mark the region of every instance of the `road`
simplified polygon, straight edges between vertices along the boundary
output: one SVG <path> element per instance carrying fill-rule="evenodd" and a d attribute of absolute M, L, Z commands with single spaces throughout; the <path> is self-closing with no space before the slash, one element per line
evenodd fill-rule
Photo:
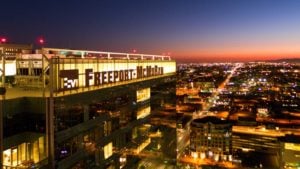
<path fill-rule="evenodd" d="M 212 94 L 209 98 L 210 99 L 207 99 L 212 101 L 203 105 L 203 112 L 205 112 L 209 111 L 209 110 L 212 106 L 214 101 L 217 100 L 218 96 L 223 89 L 224 89 L 232 77 L 236 72 L 236 70 L 242 66 L 242 64 L 241 63 L 237 63 L 232 69 L 230 72 L 230 73 L 226 78 L 218 87 Z"/>

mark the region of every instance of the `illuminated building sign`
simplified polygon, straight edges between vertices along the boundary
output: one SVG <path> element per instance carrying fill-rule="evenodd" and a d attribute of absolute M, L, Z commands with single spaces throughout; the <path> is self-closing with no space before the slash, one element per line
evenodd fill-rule
<path fill-rule="evenodd" d="M 129 81 L 135 79 L 147 78 L 148 77 L 163 75 L 164 71 L 163 67 L 153 66 L 155 67 L 147 66 L 144 68 L 141 66 L 137 66 L 136 69 L 119 70 L 109 71 L 99 71 L 95 72 L 92 68 L 86 69 L 85 68 L 84 75 L 84 82 L 85 84 L 80 85 L 79 82 L 79 70 L 77 69 L 65 70 L 60 70 L 60 74 L 59 75 L 61 82 L 62 85 L 61 90 L 67 90 L 76 89 L 80 86 L 86 87 L 93 86 L 98 86 L 106 84 L 110 84 L 118 82 Z"/>
<path fill-rule="evenodd" d="M 16 75 L 16 84 L 21 85 L 26 85 L 51 88 L 55 96 L 79 93 L 93 90 L 97 90 L 101 88 L 127 84 L 135 82 L 139 82 L 148 79 L 153 79 L 176 74 L 176 62 L 167 56 L 121 53 L 92 51 L 72 50 L 65 49 L 43 48 L 41 52 L 43 54 L 19 54 L 16 60 L 12 61 L 11 66 L 7 67 L 10 63 L 6 61 L 6 75 Z M 40 83 L 42 79 L 43 83 Z"/>

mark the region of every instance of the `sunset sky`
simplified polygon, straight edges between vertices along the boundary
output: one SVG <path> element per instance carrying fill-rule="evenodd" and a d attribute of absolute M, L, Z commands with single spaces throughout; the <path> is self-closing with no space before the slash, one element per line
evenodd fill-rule
<path fill-rule="evenodd" d="M 162 54 L 171 53 L 172 57 L 180 61 L 247 61 L 286 58 L 300 58 L 300 0 L 294 0 L 90 0 L 86 1 L 80 0 L 47 0 L 39 1 L 9 0 L 1 3 L 1 13 L 0 36 L 7 37 L 9 42 L 16 43 L 36 43 L 37 37 L 44 37 L 46 42 L 45 47 L 52 47 L 82 49 L 123 52 L 131 52 L 134 48 L 140 53 Z"/>

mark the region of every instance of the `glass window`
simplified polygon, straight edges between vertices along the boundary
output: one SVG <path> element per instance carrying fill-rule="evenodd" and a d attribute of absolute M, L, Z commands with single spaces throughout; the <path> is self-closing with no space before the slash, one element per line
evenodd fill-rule
<path fill-rule="evenodd" d="M 46 156 L 45 147 L 45 143 L 43 135 L 41 138 L 40 136 L 38 141 L 39 143 L 39 151 L 41 160 L 45 158 Z"/>
<path fill-rule="evenodd" d="M 12 149 L 12 155 L 11 153 L 12 157 L 11 155 L 12 162 L 12 166 L 17 166 L 18 162 L 17 153 L 17 151 L 18 153 L 17 148 L 13 148 L 15 149 Z"/>
<path fill-rule="evenodd" d="M 11 159 L 12 161 L 11 156 L 11 149 L 6 149 L 8 150 L 3 151 L 3 164 L 6 166 L 11 166 Z"/>
<path fill-rule="evenodd" d="M 137 90 L 137 94 L 136 92 L 137 98 L 137 102 L 140 102 L 150 99 L 150 88 L 144 88 L 146 89 Z"/>
<path fill-rule="evenodd" d="M 35 141 L 33 144 L 33 159 L 34 163 L 38 163 L 39 161 L 39 146 L 38 141 Z"/>
<path fill-rule="evenodd" d="M 106 159 L 110 157 L 113 153 L 112 149 L 113 147 L 112 142 L 108 143 L 108 144 L 104 146 L 104 158 Z"/>
<path fill-rule="evenodd" d="M 19 158 L 18 156 L 20 163 L 21 163 L 26 160 L 26 143 L 23 143 L 19 145 L 18 148 L 18 152 L 19 150 L 18 154 Z"/>

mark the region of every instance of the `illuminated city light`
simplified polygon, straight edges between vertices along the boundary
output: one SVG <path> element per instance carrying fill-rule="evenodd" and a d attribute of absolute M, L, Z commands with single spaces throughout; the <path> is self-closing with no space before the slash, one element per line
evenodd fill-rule
<path fill-rule="evenodd" d="M 198 153 L 196 152 L 192 152 L 191 156 L 195 159 L 198 158 Z"/>

